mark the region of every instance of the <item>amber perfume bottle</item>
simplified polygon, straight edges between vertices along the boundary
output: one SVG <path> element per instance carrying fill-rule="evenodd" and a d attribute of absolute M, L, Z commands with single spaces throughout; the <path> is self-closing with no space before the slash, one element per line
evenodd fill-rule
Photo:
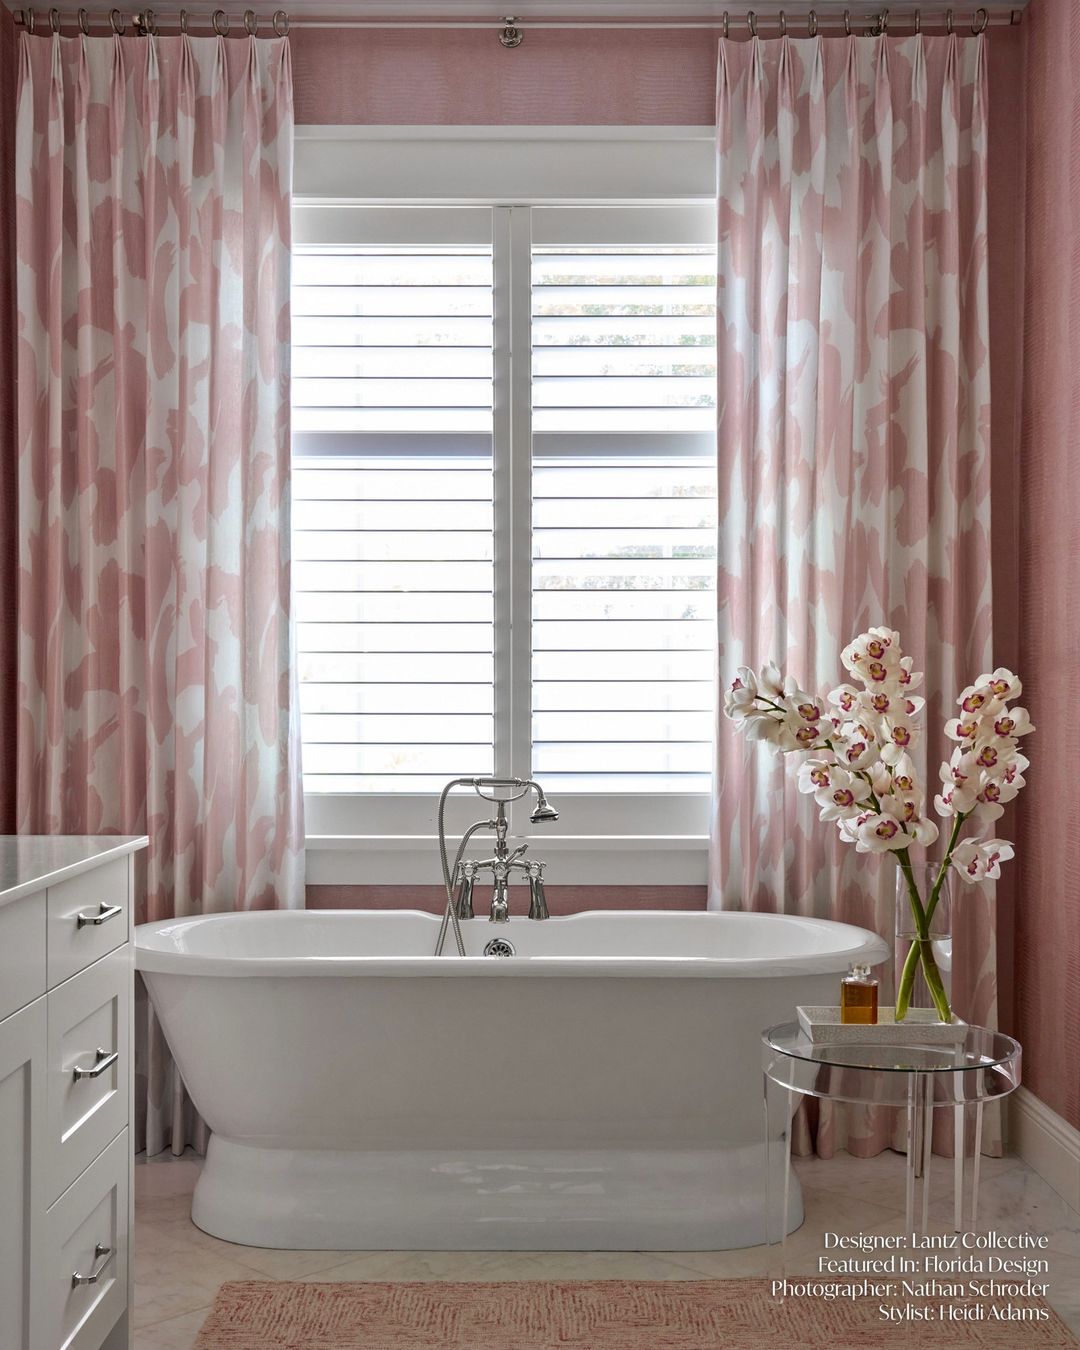
<path fill-rule="evenodd" d="M 878 980 L 871 975 L 869 965 L 855 964 L 841 983 L 840 1006 L 840 1019 L 842 1024 L 876 1024 L 878 1020 Z"/>

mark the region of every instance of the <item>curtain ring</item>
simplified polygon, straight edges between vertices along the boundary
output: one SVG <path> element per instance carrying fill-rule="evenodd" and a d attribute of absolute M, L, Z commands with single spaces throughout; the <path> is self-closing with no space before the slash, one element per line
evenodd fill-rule
<path fill-rule="evenodd" d="M 723 16 L 723 37 L 728 40 L 730 33 L 730 19 L 728 11 L 725 10 Z"/>
<path fill-rule="evenodd" d="M 178 19 L 178 25 L 181 34 L 186 36 L 188 32 L 188 11 L 185 9 L 180 9 Z"/>
<path fill-rule="evenodd" d="M 114 8 L 110 12 L 109 19 L 114 35 L 121 36 L 124 34 L 126 26 L 120 11 Z"/>
<path fill-rule="evenodd" d="M 214 33 L 220 37 L 224 37 L 228 35 L 230 26 L 228 17 L 224 10 L 218 9 L 213 12 L 212 17 L 212 24 Z"/>
<path fill-rule="evenodd" d="M 58 11 L 55 7 L 48 10 L 48 19 L 51 33 L 54 35 L 58 34 L 60 30 L 60 16 Z"/>
<path fill-rule="evenodd" d="M 748 10 L 746 16 L 746 20 L 751 36 L 756 39 L 757 37 L 757 21 L 755 12 L 752 10 Z"/>
<path fill-rule="evenodd" d="M 787 24 L 785 12 L 781 9 L 778 13 L 778 18 L 781 37 L 786 37 L 787 33 Z"/>
<path fill-rule="evenodd" d="M 816 37 L 818 29 L 818 19 L 815 9 L 810 9 L 807 16 L 807 22 L 808 36 L 812 38 Z"/>
<path fill-rule="evenodd" d="M 972 33 L 975 35 L 980 35 L 986 30 L 989 20 L 989 15 L 986 7 L 979 7 L 975 13 L 972 20 Z"/>
<path fill-rule="evenodd" d="M 878 17 L 877 27 L 879 36 L 887 36 L 889 12 L 885 7 Z"/>
<path fill-rule="evenodd" d="M 24 11 L 24 21 L 28 35 L 34 35 L 35 29 L 35 17 L 33 9 L 28 9 Z"/>
<path fill-rule="evenodd" d="M 946 33 L 951 36 L 953 33 L 953 11 L 951 8 L 946 10 L 945 19 Z"/>
<path fill-rule="evenodd" d="M 917 9 L 914 15 L 914 32 L 916 36 L 921 35 L 921 10 Z"/>
<path fill-rule="evenodd" d="M 78 26 L 83 36 L 89 36 L 89 20 L 86 8 L 80 8 L 77 13 Z"/>
<path fill-rule="evenodd" d="M 243 20 L 245 30 L 249 36 L 256 36 L 258 25 L 257 17 L 254 10 L 249 9 L 244 11 Z"/>
<path fill-rule="evenodd" d="M 290 25 L 288 14 L 283 10 L 276 10 L 272 17 L 272 26 L 275 33 L 278 37 L 286 37 L 289 35 Z"/>
<path fill-rule="evenodd" d="M 849 37 L 851 36 L 851 17 L 849 9 L 844 9 L 844 21 L 845 35 Z"/>
<path fill-rule="evenodd" d="M 148 9 L 142 12 L 142 24 L 144 31 L 144 35 L 158 36 L 158 29 L 156 15 L 153 9 Z"/>

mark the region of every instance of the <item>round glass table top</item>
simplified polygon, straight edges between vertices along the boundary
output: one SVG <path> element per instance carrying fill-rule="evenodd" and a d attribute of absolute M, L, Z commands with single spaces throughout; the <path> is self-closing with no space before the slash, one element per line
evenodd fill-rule
<path fill-rule="evenodd" d="M 912 1027 L 913 1041 L 911 1045 L 882 1044 L 868 1037 L 866 1041 L 837 1044 L 811 1042 L 797 1022 L 787 1022 L 770 1027 L 761 1034 L 766 1050 L 812 1065 L 865 1070 L 878 1073 L 930 1073 L 953 1074 L 958 1072 L 1001 1069 L 1019 1082 L 1020 1044 L 1010 1036 L 979 1026 L 968 1026 L 962 1043 L 947 1045 L 918 1045 L 916 1028 Z"/>

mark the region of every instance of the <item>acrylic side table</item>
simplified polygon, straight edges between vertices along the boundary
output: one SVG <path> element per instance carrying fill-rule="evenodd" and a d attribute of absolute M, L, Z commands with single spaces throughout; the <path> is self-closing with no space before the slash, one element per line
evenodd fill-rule
<path fill-rule="evenodd" d="M 1021 1046 L 1015 1039 L 983 1027 L 969 1026 L 963 1043 L 949 1046 L 889 1045 L 872 1042 L 826 1045 L 812 1043 L 796 1022 L 774 1025 L 762 1033 L 766 1142 L 766 1242 L 771 1242 L 772 1198 L 769 1194 L 769 1176 L 778 1173 L 783 1177 L 781 1201 L 781 1242 L 786 1245 L 791 1171 L 791 1123 L 798 1097 L 812 1096 L 833 1101 L 905 1108 L 907 1121 L 906 1230 L 914 1233 L 916 1181 L 922 1175 L 921 1231 L 925 1234 L 928 1218 L 932 1115 L 934 1108 L 953 1107 L 957 1146 L 954 1150 L 954 1228 L 962 1229 L 966 1138 L 965 1111 L 973 1106 L 975 1114 L 974 1145 L 971 1163 L 971 1225 L 976 1223 L 983 1106 L 1010 1094 L 1021 1082 Z M 777 1167 L 772 1152 L 777 1146 L 783 1149 L 782 1167 Z"/>

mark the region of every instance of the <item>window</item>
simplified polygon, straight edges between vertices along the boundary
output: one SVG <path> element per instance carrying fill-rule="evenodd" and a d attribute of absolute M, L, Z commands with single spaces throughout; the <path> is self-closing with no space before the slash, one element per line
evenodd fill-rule
<path fill-rule="evenodd" d="M 494 585 L 492 455 L 492 255 L 490 246 L 360 245 L 302 247 L 293 259 L 294 562 L 305 789 L 310 792 L 433 791 L 462 770 L 483 774 L 494 772 Z"/>
<path fill-rule="evenodd" d="M 532 258 L 532 761 L 535 772 L 555 787 L 601 791 L 709 790 L 712 760 L 715 530 L 714 436 L 715 414 L 715 265 L 712 250 L 684 247 L 534 247 Z M 574 238 L 573 215 L 555 221 Z"/>
<path fill-rule="evenodd" d="M 294 555 L 306 791 L 319 793 L 430 794 L 456 774 L 535 774 L 554 792 L 663 794 L 707 792 L 711 778 L 715 685 L 715 265 L 710 212 L 676 207 L 370 208 L 321 209 L 295 249 L 293 309 Z"/>

